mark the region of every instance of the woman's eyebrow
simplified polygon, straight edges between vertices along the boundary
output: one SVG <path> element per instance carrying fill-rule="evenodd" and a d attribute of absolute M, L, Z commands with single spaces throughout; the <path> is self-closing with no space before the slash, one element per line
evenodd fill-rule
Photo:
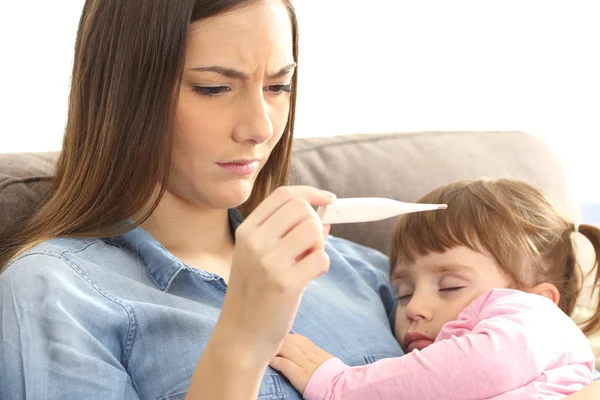
<path fill-rule="evenodd" d="M 231 79 L 247 80 L 251 77 L 249 75 L 241 71 L 234 68 L 227 67 L 216 65 L 201 67 L 190 68 L 194 71 L 205 72 L 214 72 L 224 76 Z M 274 79 L 282 77 L 288 74 L 293 71 L 296 67 L 297 63 L 292 63 L 281 68 L 276 72 L 268 77 L 270 79 Z"/>
<path fill-rule="evenodd" d="M 267 78 L 271 79 L 274 79 L 282 77 L 292 72 L 296 68 L 297 64 L 294 62 L 283 67 L 278 71 L 274 74 L 271 75 Z"/>

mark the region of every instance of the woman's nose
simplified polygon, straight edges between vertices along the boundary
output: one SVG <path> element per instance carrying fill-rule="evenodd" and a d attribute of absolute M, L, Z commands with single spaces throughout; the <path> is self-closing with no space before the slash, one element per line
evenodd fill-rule
<path fill-rule="evenodd" d="M 233 139 L 238 143 L 250 141 L 260 144 L 267 142 L 273 135 L 273 127 L 269 113 L 268 107 L 263 94 L 250 97 L 240 104 L 238 123 L 233 132 Z"/>

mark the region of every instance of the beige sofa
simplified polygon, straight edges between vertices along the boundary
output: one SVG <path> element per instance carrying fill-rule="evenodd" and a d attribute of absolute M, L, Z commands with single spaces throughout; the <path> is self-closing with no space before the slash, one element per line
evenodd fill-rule
<path fill-rule="evenodd" d="M 351 135 L 321 138 L 304 138 L 295 140 L 292 173 L 289 181 L 293 184 L 307 184 L 332 191 L 340 197 L 381 196 L 411 202 L 436 186 L 458 179 L 481 177 L 507 177 L 525 180 L 541 187 L 575 220 L 579 221 L 580 213 L 573 198 L 562 166 L 557 156 L 541 141 L 522 132 L 416 132 L 372 135 Z M 23 222 L 41 202 L 52 176 L 56 153 L 29 153 L 25 154 L 0 154 L 0 245 L 22 227 Z M 332 234 L 387 252 L 389 236 L 394 220 L 379 222 L 333 226 Z M 591 256 L 585 240 L 576 239 L 581 243 L 581 257 L 587 268 L 591 263 Z M 583 314 L 589 301 L 588 296 L 582 296 L 578 313 Z M 600 344 L 596 354 L 600 354 Z"/>

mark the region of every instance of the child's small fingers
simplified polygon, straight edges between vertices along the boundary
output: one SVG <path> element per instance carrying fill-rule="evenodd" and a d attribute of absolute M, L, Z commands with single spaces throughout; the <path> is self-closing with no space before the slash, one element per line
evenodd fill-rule
<path fill-rule="evenodd" d="M 278 353 L 278 356 L 291 360 L 298 364 L 302 360 L 307 357 L 302 351 L 302 350 L 296 346 L 293 342 L 286 340 L 281 347 Z"/>
<path fill-rule="evenodd" d="M 288 377 L 298 370 L 299 368 L 294 362 L 284 357 L 277 356 L 273 358 L 269 364 L 272 368 L 282 373 Z"/>
<path fill-rule="evenodd" d="M 311 347 L 315 345 L 306 337 L 302 335 L 298 334 L 291 334 L 287 336 L 286 341 L 297 346 L 301 348 L 304 347 L 310 346 Z"/>

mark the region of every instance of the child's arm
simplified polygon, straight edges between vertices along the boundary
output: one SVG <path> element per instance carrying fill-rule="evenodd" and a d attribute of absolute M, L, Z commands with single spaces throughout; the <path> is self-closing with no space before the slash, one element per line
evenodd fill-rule
<path fill-rule="evenodd" d="M 420 351 L 414 351 L 402 357 L 380 360 L 374 364 L 358 367 L 348 367 L 304 338 L 294 335 L 288 338 L 279 356 L 271 365 L 282 372 L 304 395 L 305 399 L 332 399 L 396 398 L 421 400 L 427 398 L 459 399 L 490 398 L 524 386 L 537 378 L 545 371 L 567 364 L 580 364 L 578 373 L 564 378 L 568 381 L 565 390 L 575 390 L 590 382 L 593 365 L 593 356 L 586 339 L 568 317 L 547 299 L 515 291 L 502 290 L 489 292 L 481 296 L 460 315 L 458 320 L 445 326 L 434 344 Z"/>

